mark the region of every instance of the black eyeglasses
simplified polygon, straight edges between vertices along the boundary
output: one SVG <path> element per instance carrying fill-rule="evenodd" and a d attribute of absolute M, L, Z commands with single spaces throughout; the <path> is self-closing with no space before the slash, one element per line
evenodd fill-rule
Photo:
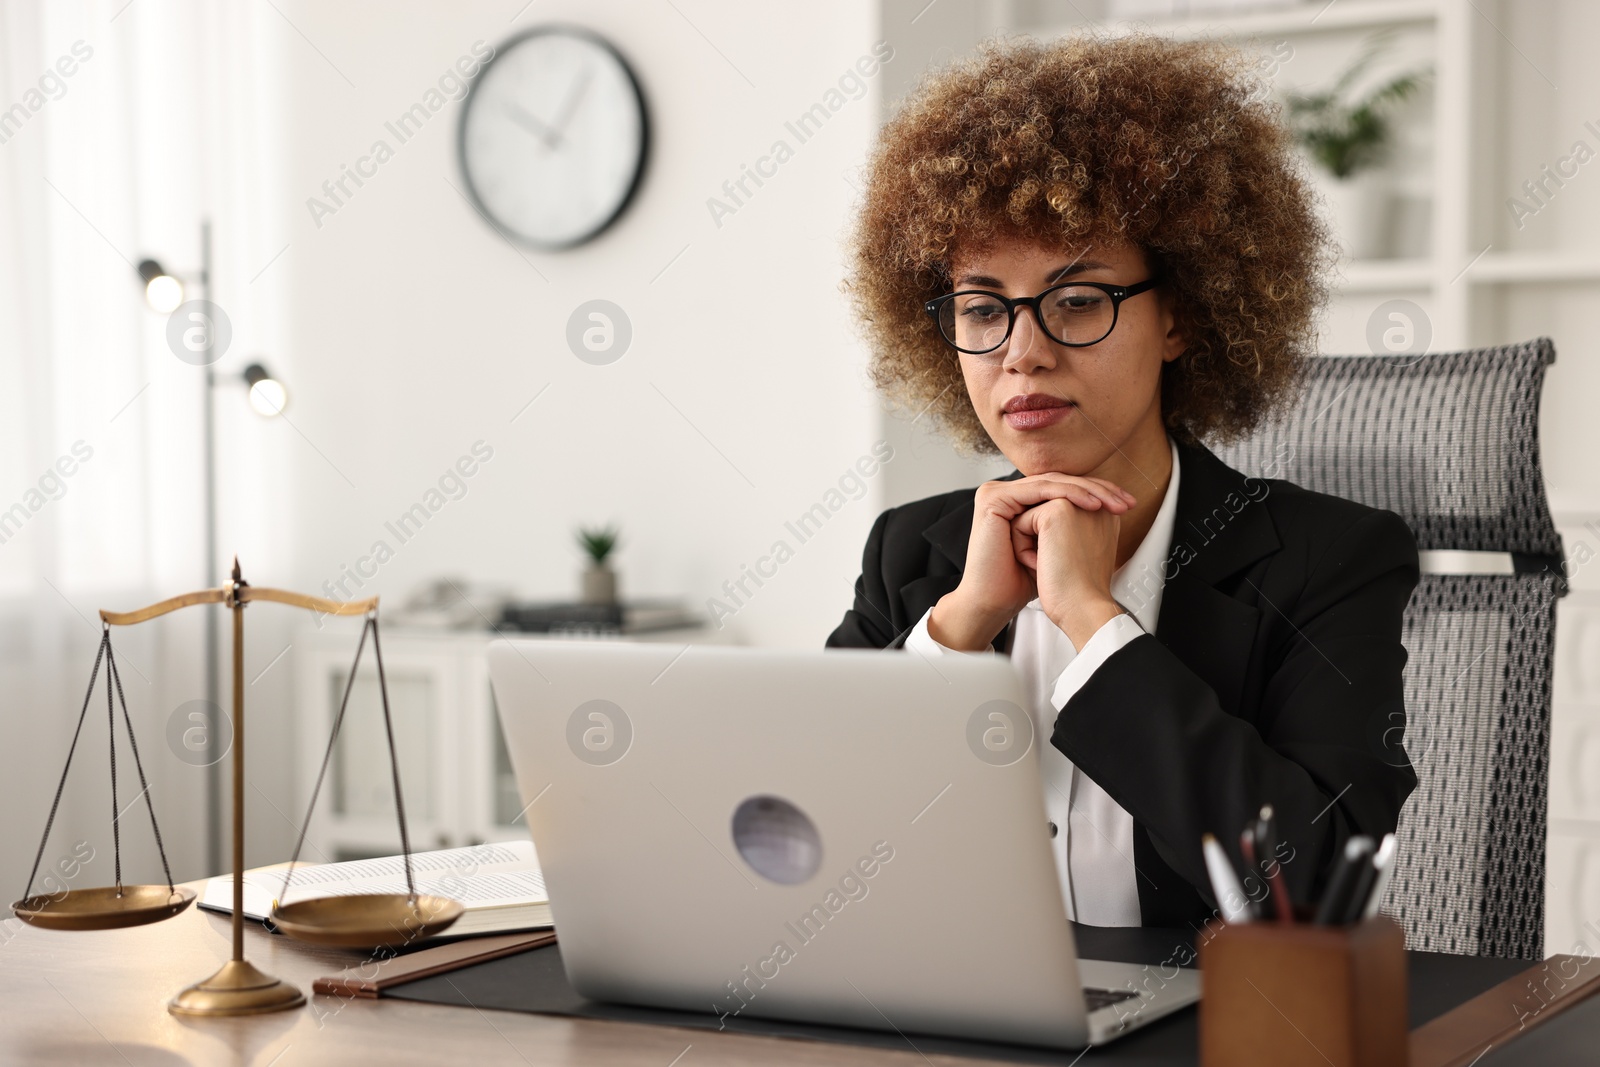
<path fill-rule="evenodd" d="M 1116 324 L 1121 302 L 1153 288 L 1161 280 L 1154 276 L 1131 286 L 1073 281 L 1054 286 L 1033 297 L 1009 298 L 987 290 L 966 290 L 943 295 L 925 302 L 925 311 L 934 319 L 945 341 L 960 352 L 978 356 L 992 353 L 1004 345 L 1012 333 L 1018 307 L 1031 307 L 1041 328 L 1051 340 L 1068 347 L 1085 347 L 1099 342 L 1111 333 Z"/>

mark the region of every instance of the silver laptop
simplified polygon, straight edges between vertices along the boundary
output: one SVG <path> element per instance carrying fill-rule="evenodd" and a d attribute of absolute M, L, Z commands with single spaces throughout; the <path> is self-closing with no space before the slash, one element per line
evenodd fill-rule
<path fill-rule="evenodd" d="M 1034 734 L 1020 681 L 1006 659 L 930 660 L 908 653 L 763 651 L 724 647 L 518 639 L 491 643 L 488 662 L 501 721 L 549 894 L 569 982 L 585 998 L 736 1016 L 746 1015 L 1066 1048 L 1101 1043 L 1199 999 L 1198 971 L 1078 959 L 1049 847 Z"/>

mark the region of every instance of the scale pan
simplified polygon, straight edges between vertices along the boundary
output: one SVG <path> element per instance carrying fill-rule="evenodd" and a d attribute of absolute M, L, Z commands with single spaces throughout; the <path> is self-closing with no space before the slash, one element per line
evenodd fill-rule
<path fill-rule="evenodd" d="M 285 934 L 307 943 L 350 948 L 398 947 L 435 934 L 454 924 L 465 908 L 459 901 L 431 895 L 419 895 L 414 899 L 405 894 L 355 894 L 309 899 L 274 908 L 271 917 L 273 924 Z"/>
<path fill-rule="evenodd" d="M 195 890 L 185 887 L 169 887 L 165 885 L 124 885 L 119 892 L 115 886 L 66 891 L 58 897 L 42 893 L 14 903 L 11 908 L 17 918 L 32 925 L 46 929 L 79 931 L 113 929 L 143 925 L 171 918 L 186 909 L 196 898 Z"/>

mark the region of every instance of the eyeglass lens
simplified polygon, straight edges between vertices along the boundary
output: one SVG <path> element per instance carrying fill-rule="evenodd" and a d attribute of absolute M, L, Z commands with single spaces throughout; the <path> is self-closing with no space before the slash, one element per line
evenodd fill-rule
<path fill-rule="evenodd" d="M 1088 286 L 1066 286 L 1051 291 L 1041 299 L 1041 325 L 1051 338 L 1064 344 L 1081 345 L 1093 344 L 1108 335 L 1116 318 L 1115 301 L 1102 290 Z M 939 308 L 939 326 L 946 340 L 962 350 L 976 353 L 987 352 L 999 347 L 1006 338 L 1011 319 L 1007 309 L 993 294 L 981 292 L 958 293 Z"/>

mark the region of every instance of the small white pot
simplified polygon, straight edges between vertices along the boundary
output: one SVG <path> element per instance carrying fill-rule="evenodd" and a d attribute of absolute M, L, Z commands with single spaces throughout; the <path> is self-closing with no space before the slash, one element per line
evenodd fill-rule
<path fill-rule="evenodd" d="M 1327 217 L 1345 256 L 1352 260 L 1387 258 L 1390 254 L 1392 192 L 1384 174 L 1375 170 L 1368 170 L 1344 181 L 1325 176 L 1320 184 L 1327 210 Z"/>
<path fill-rule="evenodd" d="M 618 601 L 618 574 L 608 565 L 590 565 L 581 574 L 581 601 L 588 604 L 612 604 Z"/>

